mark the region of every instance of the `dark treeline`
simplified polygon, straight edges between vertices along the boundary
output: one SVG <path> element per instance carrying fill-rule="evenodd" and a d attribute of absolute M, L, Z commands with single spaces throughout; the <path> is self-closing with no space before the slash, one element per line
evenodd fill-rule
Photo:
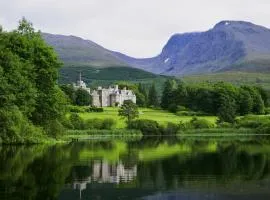
<path fill-rule="evenodd" d="M 231 84 L 222 82 L 216 83 L 208 83 L 197 85 L 189 85 L 182 82 L 177 84 L 174 80 L 167 80 L 165 83 L 162 97 L 161 102 L 161 107 L 172 112 L 176 112 L 186 110 L 190 110 L 203 113 L 204 114 L 215 115 L 219 117 L 220 122 L 228 122 L 232 123 L 237 115 L 258 114 L 265 114 L 265 109 L 269 104 L 269 96 L 267 92 L 263 89 L 259 87 L 249 86 L 246 85 L 238 87 Z"/>

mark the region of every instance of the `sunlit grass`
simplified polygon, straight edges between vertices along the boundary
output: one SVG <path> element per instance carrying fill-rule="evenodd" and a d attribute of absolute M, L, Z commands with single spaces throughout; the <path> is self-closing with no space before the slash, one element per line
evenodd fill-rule
<path fill-rule="evenodd" d="M 172 113 L 165 111 L 146 108 L 140 108 L 139 111 L 139 119 L 145 119 L 154 120 L 161 124 L 165 125 L 169 122 L 175 123 L 179 123 L 180 121 L 185 122 L 191 121 L 192 117 L 193 116 L 178 116 Z M 126 124 L 124 119 L 122 117 L 118 116 L 118 108 L 114 108 L 108 107 L 109 108 L 104 108 L 104 112 L 100 113 L 81 113 L 80 116 L 84 119 L 92 119 L 97 118 L 101 119 L 108 118 L 112 118 L 116 120 L 117 122 L 116 128 L 125 128 Z M 217 119 L 215 116 L 201 116 L 197 118 L 202 118 L 207 120 L 212 123 L 215 124 Z"/>

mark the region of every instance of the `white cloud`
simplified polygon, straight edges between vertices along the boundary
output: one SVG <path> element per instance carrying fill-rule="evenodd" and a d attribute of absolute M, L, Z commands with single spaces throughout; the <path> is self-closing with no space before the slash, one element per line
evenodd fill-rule
<path fill-rule="evenodd" d="M 171 35 L 175 33 L 198 31 L 203 31 L 210 28 L 216 23 L 222 20 L 244 20 L 270 27 L 269 16 L 270 4 L 269 0 L 210 0 L 104 0 L 4 0 L 0 0 L 0 23 L 7 29 L 11 29 L 15 28 L 19 19 L 23 16 L 32 21 L 35 26 L 45 32 L 80 36 L 98 43 L 107 48 L 125 53 L 132 56 L 143 57 L 152 56 L 158 54 L 163 46 Z"/>

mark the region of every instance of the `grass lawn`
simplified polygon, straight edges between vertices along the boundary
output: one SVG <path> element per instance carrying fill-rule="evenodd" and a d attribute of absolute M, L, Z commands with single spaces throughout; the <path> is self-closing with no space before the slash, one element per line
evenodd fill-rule
<path fill-rule="evenodd" d="M 176 116 L 175 114 L 171 113 L 161 110 L 157 110 L 145 108 L 140 108 L 139 110 L 140 116 L 139 114 L 139 119 L 147 119 L 154 120 L 161 124 L 166 124 L 169 122 L 178 123 L 181 121 L 185 122 L 191 120 L 193 116 Z M 118 116 L 118 108 L 114 108 L 108 107 L 109 108 L 104 108 L 104 112 L 100 113 L 80 113 L 80 116 L 84 119 L 105 118 L 112 118 L 118 121 L 117 122 L 116 128 L 125 128 L 125 123 L 124 119 Z M 208 120 L 214 124 L 215 123 L 217 118 L 213 116 L 203 116 L 197 118 L 203 118 Z"/>

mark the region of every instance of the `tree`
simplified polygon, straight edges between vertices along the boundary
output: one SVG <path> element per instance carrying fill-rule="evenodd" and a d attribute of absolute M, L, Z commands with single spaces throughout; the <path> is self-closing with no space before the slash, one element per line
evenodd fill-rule
<path fill-rule="evenodd" d="M 65 101 L 64 94 L 57 85 L 58 71 L 61 65 L 55 52 L 46 43 L 42 38 L 39 32 L 36 33 L 32 25 L 24 17 L 20 22 L 17 30 L 9 32 L 0 32 L 0 42 L 1 40 L 0 50 L 0 112 L 6 114 L 2 116 L 11 116 L 16 112 L 16 117 L 9 118 L 8 123 L 0 123 L 0 128 L 10 139 L 16 136 L 17 140 L 20 136 L 22 140 L 28 133 L 32 137 L 43 129 L 50 133 L 48 127 L 52 127 L 56 130 L 55 126 L 47 126 L 51 123 L 58 126 L 65 115 Z M 36 127 L 41 127 L 40 131 L 36 131 Z M 4 117 L 3 121 L 8 119 Z"/>
<path fill-rule="evenodd" d="M 263 87 L 257 86 L 255 88 L 259 93 L 260 94 L 262 99 L 264 103 L 265 108 L 266 107 L 269 107 L 270 103 L 270 97 L 269 92 L 262 88 Z"/>
<path fill-rule="evenodd" d="M 147 90 L 146 90 L 145 86 L 143 86 L 140 82 L 138 86 L 138 91 L 142 94 L 144 95 L 145 101 L 145 106 L 147 106 L 148 98 Z"/>
<path fill-rule="evenodd" d="M 255 87 L 249 86 L 243 86 L 242 88 L 245 90 L 247 90 L 251 96 L 253 102 L 252 113 L 259 114 L 264 114 L 264 111 L 265 107 L 264 102 L 260 93 Z"/>
<path fill-rule="evenodd" d="M 78 89 L 75 93 L 75 99 L 76 105 L 81 106 L 89 106 L 91 103 L 91 97 L 90 95 L 86 90 L 82 89 Z"/>
<path fill-rule="evenodd" d="M 159 106 L 159 102 L 157 93 L 155 84 L 153 83 L 150 88 L 149 90 L 148 99 L 148 106 L 158 107 Z"/>
<path fill-rule="evenodd" d="M 177 105 L 186 106 L 188 95 L 187 91 L 186 86 L 183 82 L 180 82 L 178 85 L 177 89 L 176 90 L 175 96 Z"/>
<path fill-rule="evenodd" d="M 170 105 L 174 102 L 174 92 L 176 88 L 176 84 L 175 80 L 171 80 L 169 78 L 164 84 L 164 88 L 162 94 L 161 103 L 161 107 L 164 109 L 168 109 Z"/>
<path fill-rule="evenodd" d="M 147 106 L 146 105 L 147 103 L 145 97 L 142 93 L 138 92 L 135 92 L 136 98 L 136 104 L 141 107 Z"/>
<path fill-rule="evenodd" d="M 61 85 L 61 90 L 64 92 L 68 99 L 71 104 L 76 104 L 76 92 L 73 86 L 71 85 Z"/>
<path fill-rule="evenodd" d="M 127 123 L 129 124 L 132 120 L 139 117 L 139 114 L 137 105 L 130 100 L 125 100 L 123 104 L 119 110 L 118 115 L 123 117 L 127 119 Z"/>
<path fill-rule="evenodd" d="M 219 122 L 226 122 L 233 123 L 235 122 L 236 114 L 236 105 L 234 99 L 230 98 L 231 97 L 225 94 L 219 94 L 220 96 L 218 98 L 218 104 L 217 115 L 219 119 Z"/>
<path fill-rule="evenodd" d="M 245 90 L 242 88 L 240 88 L 239 91 L 238 103 L 239 105 L 238 111 L 240 115 L 246 115 L 252 112 L 253 104 L 253 100 L 249 92 L 250 91 Z"/>

